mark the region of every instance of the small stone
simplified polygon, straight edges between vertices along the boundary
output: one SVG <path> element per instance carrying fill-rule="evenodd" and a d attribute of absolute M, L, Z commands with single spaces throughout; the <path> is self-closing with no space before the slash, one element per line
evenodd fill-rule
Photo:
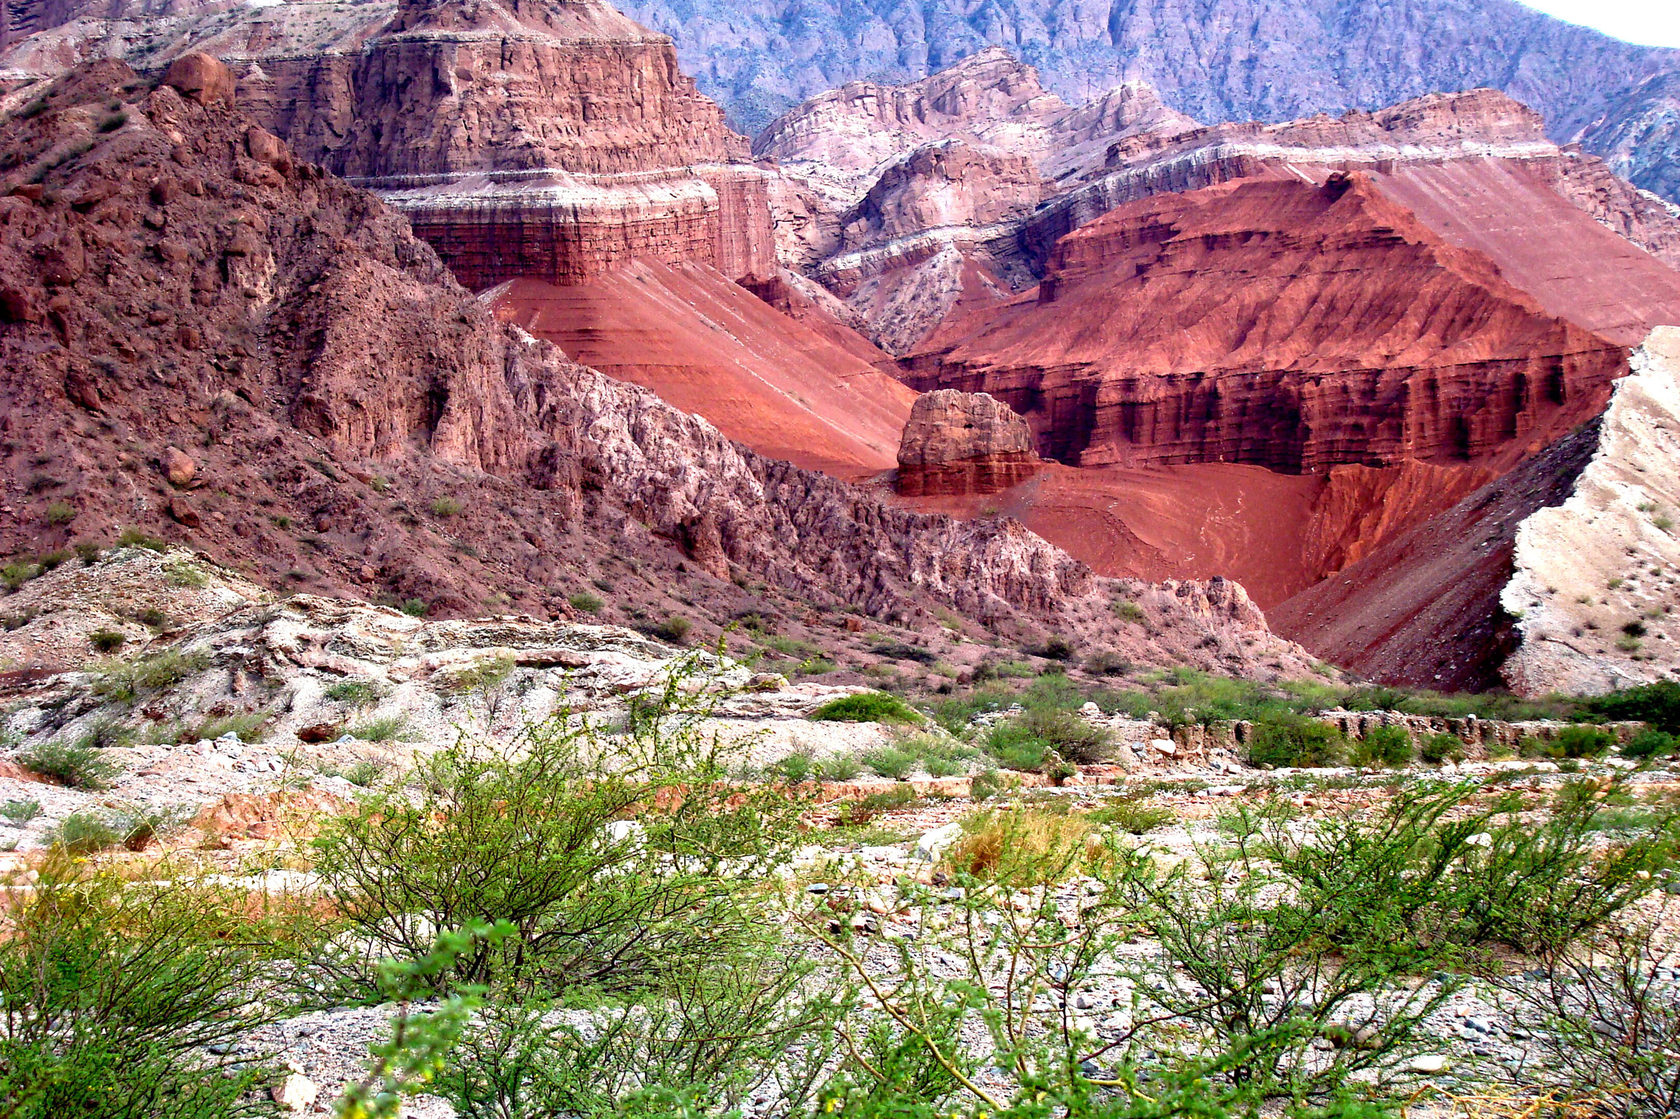
<path fill-rule="evenodd" d="M 196 475 L 197 466 L 193 459 L 177 447 L 172 445 L 165 448 L 160 459 L 160 464 L 168 481 L 174 486 L 182 487 L 191 483 Z"/>
<path fill-rule="evenodd" d="M 1411 1071 L 1422 1074 L 1435 1074 L 1445 1071 L 1449 1063 L 1447 1057 L 1437 1054 L 1425 1054 L 1413 1058 L 1408 1064 Z"/>
<path fill-rule="evenodd" d="M 271 1095 L 274 1101 L 289 1111 L 302 1112 L 313 1108 L 319 1095 L 319 1088 L 309 1079 L 300 1073 L 295 1072 L 288 1075 L 281 1084 L 272 1089 Z"/>

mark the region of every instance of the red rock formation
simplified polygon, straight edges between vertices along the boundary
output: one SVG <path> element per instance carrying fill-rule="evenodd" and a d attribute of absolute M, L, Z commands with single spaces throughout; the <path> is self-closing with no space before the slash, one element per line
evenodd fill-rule
<path fill-rule="evenodd" d="M 1404 460 L 1513 462 L 1595 414 L 1625 362 L 1625 350 L 1551 315 L 1503 280 L 1486 257 L 1447 244 L 1361 175 L 1322 186 L 1278 181 L 1239 183 L 1129 204 L 1061 241 L 1041 287 L 989 316 L 975 316 L 965 337 L 916 358 L 918 385 L 991 392 L 1028 417 L 1046 456 L 1087 465 L 1246 462 L 1290 472 L 1315 472 L 1346 462 L 1379 466 Z"/>
<path fill-rule="evenodd" d="M 1360 170 L 1379 177 L 1401 171 L 1423 177 L 1461 163 L 1494 164 L 1517 177 L 1519 195 L 1506 206 L 1507 214 L 1521 214 L 1538 185 L 1565 198 L 1600 223 L 1675 264 L 1680 264 L 1680 217 L 1673 208 L 1617 179 L 1599 159 L 1548 142 L 1540 115 L 1502 93 L 1481 88 L 1467 92 L 1428 95 L 1373 112 L 1350 112 L 1337 119 L 1322 115 L 1281 124 L 1231 123 L 1168 134 L 1144 131 L 1110 144 L 1101 162 L 1062 182 L 1062 192 L 1021 227 L 1021 242 L 1038 261 L 1046 259 L 1057 239 L 1121 204 L 1162 192 L 1181 192 L 1242 178 L 1265 177 L 1325 179 L 1332 172 Z M 1451 210 L 1458 201 L 1451 180 L 1437 184 L 1438 210 Z M 1476 224 L 1476 217 L 1460 215 L 1457 225 Z"/>
<path fill-rule="evenodd" d="M 8 129 L 0 149 L 0 286 L 43 312 L 0 324 L 0 553 L 112 539 L 123 525 L 191 544 L 277 584 L 422 599 L 441 612 L 481 611 L 488 605 L 568 614 L 564 595 L 586 577 L 623 585 L 641 610 L 674 610 L 679 593 L 704 617 L 718 619 L 761 600 L 719 574 L 750 576 L 771 596 L 910 619 L 938 604 L 998 627 L 1054 627 L 1086 642 L 1163 660 L 1259 671 L 1302 666 L 1299 651 L 1268 636 L 1247 596 L 1223 584 L 1114 588 L 1013 522 L 964 523 L 892 509 L 864 490 L 752 453 L 649 393 L 569 362 L 557 349 L 491 317 L 389 207 L 293 155 L 232 108 L 196 105 L 167 86 L 152 91 L 121 64 L 105 63 L 71 74 L 47 92 L 46 108 Z M 1163 625 L 1149 634 L 1128 633 L 1100 607 L 1121 590 L 1149 598 Z M 172 446 L 195 464 L 188 490 L 173 487 L 159 464 Z M 128 116 L 108 132 L 99 129 L 114 98 Z M 74 510 L 68 525 L 42 511 L 53 500 Z"/>
<path fill-rule="evenodd" d="M 986 495 L 1006 489 L 1029 479 L 1038 466 L 1031 430 L 1020 416 L 989 395 L 939 390 L 918 396 L 904 430 L 898 453 L 897 493 L 909 497 Z"/>
<path fill-rule="evenodd" d="M 575 283 L 633 257 L 703 261 L 734 277 L 772 275 L 776 268 L 768 200 L 770 175 L 750 164 L 747 142 L 729 130 L 720 111 L 681 73 L 669 38 L 649 33 L 601 0 L 403 0 L 395 8 L 369 3 L 343 11 L 297 2 L 266 8 L 268 19 L 197 20 L 158 13 L 141 25 L 166 42 L 132 51 L 171 57 L 186 43 L 216 51 L 233 62 L 241 105 L 269 130 L 287 138 L 299 155 L 376 190 L 405 211 L 468 285 L 481 288 L 517 274 Z"/>

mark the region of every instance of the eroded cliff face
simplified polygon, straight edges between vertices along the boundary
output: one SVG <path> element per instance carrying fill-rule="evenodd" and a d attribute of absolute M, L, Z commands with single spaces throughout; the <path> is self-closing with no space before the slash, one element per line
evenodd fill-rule
<path fill-rule="evenodd" d="M 845 603 L 879 616 L 916 617 L 941 604 L 1000 630 L 1047 627 L 1164 662 L 1301 669 L 1300 651 L 1270 636 L 1246 595 L 1226 583 L 1117 588 L 1014 522 L 967 523 L 890 508 L 870 493 L 740 448 L 701 419 L 566 359 L 559 350 L 493 318 L 389 206 L 320 170 L 219 99 L 204 104 L 105 62 L 56 82 L 43 109 L 7 128 L 0 186 L 0 400 L 7 494 L 0 508 L 0 548 L 11 554 L 111 538 L 127 526 L 186 543 L 280 585 L 419 601 L 452 615 L 490 606 L 568 616 L 567 591 L 596 579 L 658 618 L 682 594 L 703 617 L 721 620 L 751 599 L 734 578 L 758 580 L 766 594 L 838 618 Z M 1120 592 L 1143 597 L 1164 623 L 1147 634 L 1126 632 L 1106 606 Z M 45 510 L 54 501 L 72 510 L 68 521 Z"/>
<path fill-rule="evenodd" d="M 1363 175 L 1318 184 L 1251 180 L 1123 206 L 1060 242 L 1041 286 L 997 311 L 973 315 L 960 341 L 914 358 L 918 386 L 990 392 L 1030 419 L 1044 456 L 1082 465 L 1150 466 L 1202 462 L 1246 462 L 1290 473 L 1319 472 L 1347 462 L 1379 467 L 1407 459 L 1444 462 L 1514 460 L 1543 446 L 1602 408 L 1612 379 L 1625 369 L 1625 350 L 1556 317 L 1505 281 L 1487 257 L 1447 244 Z"/>

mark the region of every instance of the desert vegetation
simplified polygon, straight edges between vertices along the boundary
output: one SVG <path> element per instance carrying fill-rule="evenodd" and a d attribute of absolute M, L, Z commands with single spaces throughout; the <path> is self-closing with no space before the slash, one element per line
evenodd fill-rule
<path fill-rule="evenodd" d="M 1017 790 L 982 768 L 971 806 L 919 838 L 903 824 L 934 808 L 903 784 L 830 809 L 812 798 L 828 763 L 795 754 L 762 779 L 739 779 L 741 745 L 715 733 L 716 688 L 691 687 L 703 664 L 691 653 L 628 719 L 597 721 L 563 710 L 499 743 L 467 737 L 369 785 L 352 804 L 234 867 L 147 842 L 183 822 L 121 814 L 64 822 L 60 842 L 6 902 L 7 937 L 0 938 L 0 1106 L 6 1116 L 108 1115 L 210 1117 L 272 1114 L 290 1079 L 278 1041 L 294 1019 L 370 1014 L 333 1106 L 341 1116 L 394 1116 L 405 1097 L 438 1096 L 460 1116 L 1109 1117 L 1291 1115 L 1373 1117 L 1469 1098 L 1503 1101 L 1483 1114 L 1671 1115 L 1680 990 L 1672 964 L 1680 809 L 1623 770 L 1538 787 L 1414 776 L 1310 812 L 1284 786 L 1235 800 L 1215 817 L 1181 817 L 1166 782 L 1076 799 Z M 1109 743 L 1053 683 L 967 743 L 943 730 L 900 728 L 895 758 L 865 757 L 874 771 L 1034 760 L 1038 767 L 1102 756 Z M 1497 1018 L 1515 1056 L 1479 1061 L 1450 1032 L 1466 1005 Z M 1385 735 L 1364 744 L 1376 764 L 1402 764 L 1418 744 Z M 256 888 L 266 866 L 306 872 L 298 888 Z M 911 853 L 874 865 L 851 853 L 910 843 Z M 898 712 L 865 695 L 842 718 Z M 1302 733 L 1309 720 L 1272 715 L 1279 735 Z M 40 806 L 17 803 L 5 815 L 27 821 Z M 372 698 L 346 681 L 343 702 Z"/>

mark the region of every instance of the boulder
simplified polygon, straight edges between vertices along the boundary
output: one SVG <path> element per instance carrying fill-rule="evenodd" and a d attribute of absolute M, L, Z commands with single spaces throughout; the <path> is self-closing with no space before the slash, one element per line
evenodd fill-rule
<path fill-rule="evenodd" d="M 195 478 L 197 471 L 197 465 L 191 457 L 177 447 L 170 445 L 162 453 L 159 462 L 165 476 L 171 485 L 181 487 L 189 485 Z"/>
<path fill-rule="evenodd" d="M 204 52 L 194 51 L 177 58 L 166 71 L 163 83 L 177 90 L 189 99 L 206 106 L 214 104 L 232 105 L 235 100 L 235 80 L 229 68 L 219 60 Z"/>

